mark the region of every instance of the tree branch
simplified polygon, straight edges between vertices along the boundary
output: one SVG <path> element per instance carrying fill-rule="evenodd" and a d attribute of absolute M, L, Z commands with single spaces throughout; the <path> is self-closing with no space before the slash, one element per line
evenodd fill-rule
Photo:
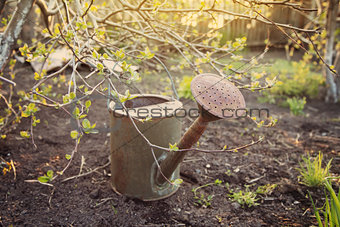
<path fill-rule="evenodd" d="M 21 31 L 29 13 L 35 1 L 36 0 L 21 0 L 18 4 L 12 18 L 9 23 L 1 39 L 0 40 L 0 72 L 2 72 L 11 54 L 13 46 L 14 46 L 17 39 Z"/>

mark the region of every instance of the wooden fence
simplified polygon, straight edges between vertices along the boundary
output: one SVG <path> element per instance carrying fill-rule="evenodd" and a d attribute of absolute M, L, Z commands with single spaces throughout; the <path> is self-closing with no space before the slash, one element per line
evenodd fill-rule
<path fill-rule="evenodd" d="M 231 40 L 240 37 L 247 36 L 247 46 L 265 46 L 265 40 L 269 37 L 270 42 L 273 44 L 285 44 L 287 41 L 287 37 L 273 25 L 267 25 L 257 21 L 244 18 L 237 18 L 232 16 L 220 14 L 216 20 L 220 27 L 224 27 L 220 30 L 223 35 L 222 41 Z M 259 8 L 262 14 L 268 16 L 269 19 L 278 23 L 288 24 L 303 28 L 309 21 L 308 17 L 314 16 L 311 13 L 302 15 L 299 11 L 286 7 L 276 6 L 272 8 L 263 5 Z M 225 0 L 221 2 L 223 9 L 231 12 L 243 14 L 248 10 L 239 4 L 231 2 L 233 0 Z M 200 24 L 196 29 L 201 33 L 207 32 L 209 29 L 207 25 L 212 21 L 208 20 Z M 187 6 L 197 8 L 198 0 L 187 0 Z M 313 2 L 305 0 L 304 3 L 310 7 L 314 7 Z M 205 0 L 207 7 L 211 6 L 214 0 Z M 291 33 L 288 29 L 287 33 Z"/>

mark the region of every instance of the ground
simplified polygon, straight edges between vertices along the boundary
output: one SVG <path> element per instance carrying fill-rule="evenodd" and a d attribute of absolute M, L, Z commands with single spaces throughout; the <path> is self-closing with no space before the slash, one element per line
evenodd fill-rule
<path fill-rule="evenodd" d="M 236 147 L 250 142 L 264 135 L 263 142 L 237 152 L 228 152 L 216 154 L 210 154 L 190 152 L 181 166 L 181 176 L 184 181 L 175 195 L 162 200 L 146 202 L 121 196 L 113 192 L 109 184 L 110 167 L 106 165 L 109 160 L 109 136 L 106 132 L 83 137 L 73 163 L 65 173 L 54 181 L 52 187 L 29 181 L 45 174 L 47 170 L 60 171 L 66 164 L 65 154 L 70 154 L 74 146 L 74 142 L 70 137 L 70 118 L 62 111 L 43 107 L 37 116 L 43 121 L 34 130 L 36 150 L 29 139 L 24 139 L 19 136 L 19 131 L 29 129 L 29 121 L 25 120 L 7 135 L 6 139 L 0 141 L 0 156 L 7 161 L 13 160 L 16 167 L 16 178 L 13 171 L 1 177 L 0 192 L 0 223 L 4 226 L 80 226 L 241 226 L 309 226 L 317 224 L 310 201 L 306 195 L 309 190 L 318 208 L 323 205 L 324 191 L 319 188 L 309 188 L 299 183 L 297 168 L 302 156 L 310 151 L 314 157 L 319 151 L 323 152 L 325 162 L 333 158 L 331 172 L 339 175 L 340 165 L 340 137 L 339 104 L 326 104 L 321 100 L 310 100 L 305 109 L 306 115 L 297 117 L 290 114 L 288 109 L 272 105 L 258 103 L 255 94 L 243 91 L 248 106 L 269 108 L 271 116 L 279 119 L 276 127 L 259 129 L 248 119 L 232 120 L 221 120 L 210 124 L 200 140 L 200 148 L 219 149 L 226 144 L 230 147 Z M 257 206 L 247 207 L 234 202 L 228 197 L 229 189 L 245 191 L 246 184 L 252 192 L 259 186 L 275 183 L 277 186 L 270 195 L 258 196 Z M 93 104 L 91 120 L 99 125 L 110 124 L 105 100 L 95 100 Z M 198 204 L 191 189 L 214 182 L 218 178 L 223 184 L 207 186 L 199 190 L 197 194 L 204 193 L 205 197 L 212 196 L 211 205 L 207 207 Z M 30 66 L 21 64 L 19 71 L 22 77 L 33 78 Z M 62 182 L 66 178 L 80 174 L 82 156 L 85 161 L 82 167 L 82 173 L 104 166 L 90 174 Z M 183 122 L 183 132 L 187 129 L 194 119 L 186 118 Z M 193 101 L 181 99 L 186 109 L 196 105 Z M 29 86 L 29 82 L 18 79 L 18 86 Z"/>

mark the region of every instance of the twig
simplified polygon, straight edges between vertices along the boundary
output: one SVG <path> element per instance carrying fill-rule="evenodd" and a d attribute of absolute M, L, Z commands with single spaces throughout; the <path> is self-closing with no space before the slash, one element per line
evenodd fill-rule
<path fill-rule="evenodd" d="M 81 159 L 81 163 L 79 173 L 78 175 L 80 175 L 82 172 L 83 167 L 85 163 L 85 158 L 82 154 Z"/>
<path fill-rule="evenodd" d="M 176 151 L 172 151 L 168 148 L 166 148 L 159 146 L 151 144 L 151 146 L 155 147 L 156 148 L 164 150 L 170 152 L 178 152 L 193 151 L 207 153 L 216 153 L 231 152 L 237 150 L 245 149 L 246 148 L 254 145 L 259 143 L 263 141 L 264 137 L 260 137 L 257 141 L 252 141 L 251 143 L 247 144 L 237 147 L 229 149 L 216 150 L 198 149 L 196 148 L 180 149 Z"/>
<path fill-rule="evenodd" d="M 49 203 L 50 208 L 52 208 L 51 202 L 53 194 L 54 194 L 55 188 L 54 186 L 53 188 L 48 201 Z"/>
<path fill-rule="evenodd" d="M 4 77 L 0 76 L 0 79 L 4 81 L 13 85 L 14 86 L 16 86 L 16 83 L 15 82 Z"/>
<path fill-rule="evenodd" d="M 0 96 L 4 101 L 8 108 L 14 113 L 17 118 L 18 116 L 18 115 L 14 109 L 13 109 L 11 104 L 10 106 L 10 104 L 5 97 L 1 94 L 0 95 Z"/>
<path fill-rule="evenodd" d="M 48 186 L 53 187 L 55 186 L 49 183 L 45 183 L 41 182 L 38 180 L 32 179 L 28 179 L 30 180 L 24 180 L 24 182 L 31 183 L 39 183 L 43 185 L 47 185 Z"/>
<path fill-rule="evenodd" d="M 76 178 L 86 176 L 92 173 L 97 171 L 98 170 L 106 167 L 110 165 L 111 161 L 109 161 L 109 162 L 92 170 L 82 174 L 80 174 L 66 178 L 61 181 L 61 182 L 65 182 Z"/>
<path fill-rule="evenodd" d="M 37 145 L 35 144 L 33 130 L 33 119 L 34 115 L 32 113 L 31 118 L 31 127 L 30 125 L 31 135 L 32 143 L 34 147 L 35 151 L 37 149 Z"/>
<path fill-rule="evenodd" d="M 115 199 L 114 197 L 109 197 L 107 198 L 101 199 L 101 202 L 96 204 L 95 207 L 97 207 L 108 201 Z"/>
<path fill-rule="evenodd" d="M 82 62 L 82 61 L 77 55 L 74 51 L 74 47 L 73 49 L 69 43 L 68 43 L 63 34 L 60 28 L 60 26 L 58 26 L 58 29 L 60 33 L 62 38 L 65 42 L 66 44 L 72 52 L 73 54 L 78 60 L 79 61 L 83 63 L 85 62 Z"/>
<path fill-rule="evenodd" d="M 319 50 L 318 52 L 317 48 L 311 38 L 309 34 L 307 33 L 306 33 L 308 37 L 308 38 L 312 45 L 314 50 L 316 53 L 318 57 L 326 66 L 330 71 L 338 77 L 339 75 L 336 71 L 331 68 L 330 68 L 329 64 L 327 64 L 319 53 Z"/>
<path fill-rule="evenodd" d="M 88 12 L 93 4 L 94 0 L 91 0 L 91 2 L 86 10 L 81 17 L 84 17 Z"/>

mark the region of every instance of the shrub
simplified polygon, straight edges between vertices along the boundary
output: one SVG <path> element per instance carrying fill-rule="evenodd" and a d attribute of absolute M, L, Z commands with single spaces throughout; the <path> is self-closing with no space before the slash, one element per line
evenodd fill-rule
<path fill-rule="evenodd" d="M 191 90 L 190 85 L 193 78 L 192 76 L 184 76 L 181 81 L 179 87 L 178 93 L 180 97 L 194 100 L 194 98 L 191 92 Z"/>
<path fill-rule="evenodd" d="M 287 100 L 288 106 L 289 104 L 290 111 L 292 114 L 297 116 L 300 115 L 304 114 L 303 110 L 306 103 L 306 99 L 304 96 L 302 99 L 296 98 L 298 97 L 294 97 L 292 98 L 288 98 Z"/>
<path fill-rule="evenodd" d="M 307 63 L 303 60 L 290 62 L 285 60 L 277 60 L 268 70 L 269 74 L 270 72 L 269 78 L 273 78 L 277 77 L 277 83 L 270 89 L 266 91 L 262 92 L 264 96 L 274 96 L 275 98 L 286 97 L 305 97 L 313 98 L 317 97 L 319 92 L 319 88 L 325 84 L 325 80 L 321 73 L 314 72 L 317 70 L 312 64 Z"/>

